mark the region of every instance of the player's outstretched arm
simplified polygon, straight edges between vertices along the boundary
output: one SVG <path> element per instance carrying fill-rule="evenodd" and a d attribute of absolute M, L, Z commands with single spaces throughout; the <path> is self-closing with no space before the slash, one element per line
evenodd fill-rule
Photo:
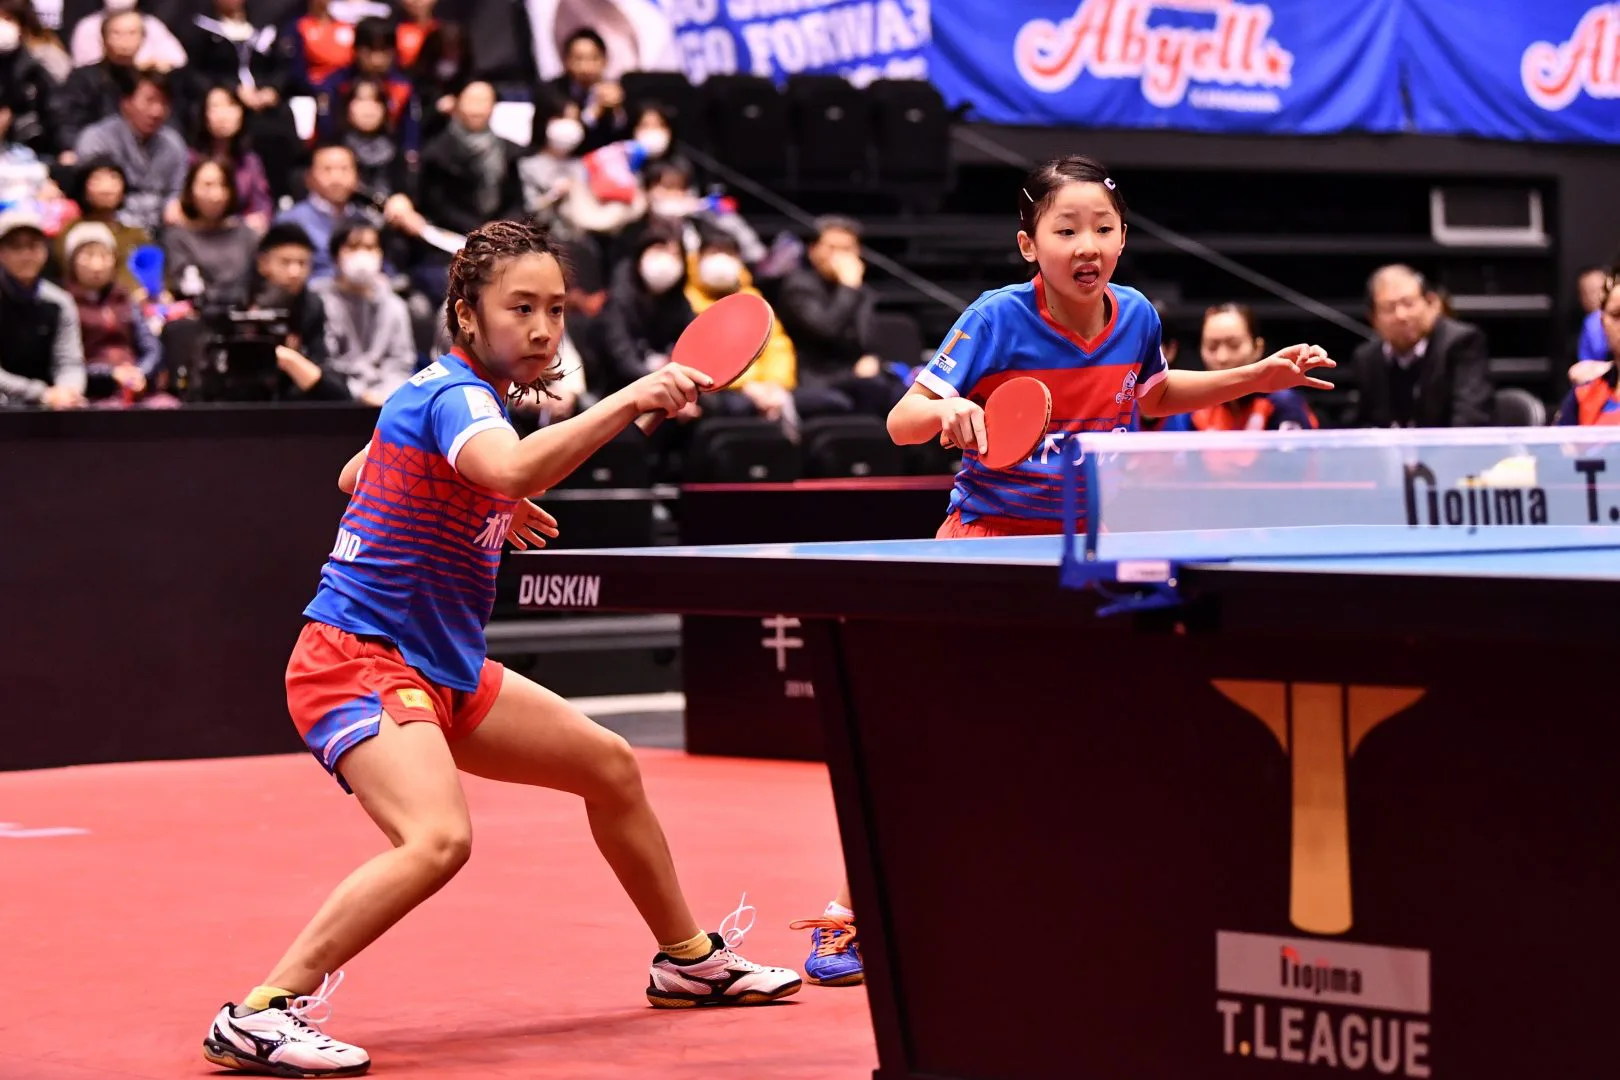
<path fill-rule="evenodd" d="M 554 487 L 643 413 L 660 413 L 671 417 L 697 398 L 699 387 L 712 386 L 712 380 L 702 372 L 671 363 L 608 396 L 575 417 L 546 426 L 520 439 L 508 428 L 489 428 L 471 437 L 461 449 L 454 468 L 471 481 L 513 499 L 526 498 Z"/>
<path fill-rule="evenodd" d="M 346 494 L 353 494 L 370 446 L 369 442 L 343 466 L 338 483 L 339 488 Z"/>
<path fill-rule="evenodd" d="M 887 419 L 887 427 L 892 440 L 898 445 L 919 444 L 944 433 L 955 446 L 973 448 L 982 454 L 987 449 L 982 407 L 962 397 L 943 398 L 920 383 L 914 383 L 892 410 Z"/>
<path fill-rule="evenodd" d="M 1320 346 L 1301 344 L 1288 347 L 1252 364 L 1220 371 L 1171 370 L 1139 399 L 1140 412 L 1151 417 L 1174 415 L 1225 403 L 1248 395 L 1301 387 L 1332 390 L 1335 385 L 1309 374 L 1317 369 L 1336 367 L 1335 363 Z"/>

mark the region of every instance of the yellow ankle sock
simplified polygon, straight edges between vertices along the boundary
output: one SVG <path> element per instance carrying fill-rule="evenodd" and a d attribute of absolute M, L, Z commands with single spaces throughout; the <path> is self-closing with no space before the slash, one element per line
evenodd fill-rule
<path fill-rule="evenodd" d="M 269 1007 L 273 998 L 281 997 L 292 998 L 297 996 L 295 992 L 281 988 L 261 985 L 254 988 L 242 1002 L 242 1007 L 248 1011 L 259 1011 Z"/>
<path fill-rule="evenodd" d="M 713 945 L 707 933 L 701 931 L 691 938 L 677 944 L 662 946 L 662 951 L 676 960 L 695 961 L 707 957 L 713 950 Z"/>

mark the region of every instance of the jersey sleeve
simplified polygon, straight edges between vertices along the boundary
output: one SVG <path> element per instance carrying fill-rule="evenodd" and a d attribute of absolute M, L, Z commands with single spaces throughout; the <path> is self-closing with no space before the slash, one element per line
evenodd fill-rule
<path fill-rule="evenodd" d="M 942 398 L 969 395 L 980 380 L 995 371 L 996 353 L 992 321 L 976 308 L 968 308 L 957 320 L 932 359 L 917 375 L 916 381 Z"/>
<path fill-rule="evenodd" d="M 458 456 L 468 440 L 484 431 L 498 429 L 513 430 L 504 409 L 491 390 L 484 386 L 463 384 L 447 387 L 436 395 L 430 407 L 430 423 L 435 446 L 452 468 L 456 468 Z"/>
<path fill-rule="evenodd" d="M 1578 345 L 1577 360 L 1611 360 L 1606 336 L 1603 329 L 1601 312 L 1593 312 L 1588 314 L 1583 323 Z"/>
<path fill-rule="evenodd" d="M 1162 323 L 1158 313 L 1151 305 L 1146 305 L 1146 326 L 1142 348 L 1137 367 L 1136 392 L 1138 399 L 1168 375 L 1168 367 L 1162 351 Z"/>

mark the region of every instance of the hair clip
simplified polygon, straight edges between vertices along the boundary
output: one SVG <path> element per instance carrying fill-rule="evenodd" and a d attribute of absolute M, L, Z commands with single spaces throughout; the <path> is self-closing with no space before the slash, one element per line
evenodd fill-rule
<path fill-rule="evenodd" d="M 1116 190 L 1116 183 L 1110 178 L 1105 178 L 1103 182 L 1105 187 L 1110 190 Z"/>
<path fill-rule="evenodd" d="M 1021 187 L 1021 192 L 1026 200 L 1033 204 L 1035 200 L 1031 197 L 1026 189 Z"/>

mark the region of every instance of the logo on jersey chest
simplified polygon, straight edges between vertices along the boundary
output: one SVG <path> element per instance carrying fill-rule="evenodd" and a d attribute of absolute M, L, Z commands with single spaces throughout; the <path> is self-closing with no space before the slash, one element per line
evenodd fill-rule
<path fill-rule="evenodd" d="M 484 526 L 474 539 L 474 545 L 488 550 L 499 551 L 510 527 L 513 515 L 509 512 L 489 515 L 485 520 Z"/>
<path fill-rule="evenodd" d="M 1114 396 L 1114 401 L 1118 406 L 1134 400 L 1137 377 L 1137 371 L 1133 368 L 1127 374 L 1123 382 L 1121 391 Z"/>

